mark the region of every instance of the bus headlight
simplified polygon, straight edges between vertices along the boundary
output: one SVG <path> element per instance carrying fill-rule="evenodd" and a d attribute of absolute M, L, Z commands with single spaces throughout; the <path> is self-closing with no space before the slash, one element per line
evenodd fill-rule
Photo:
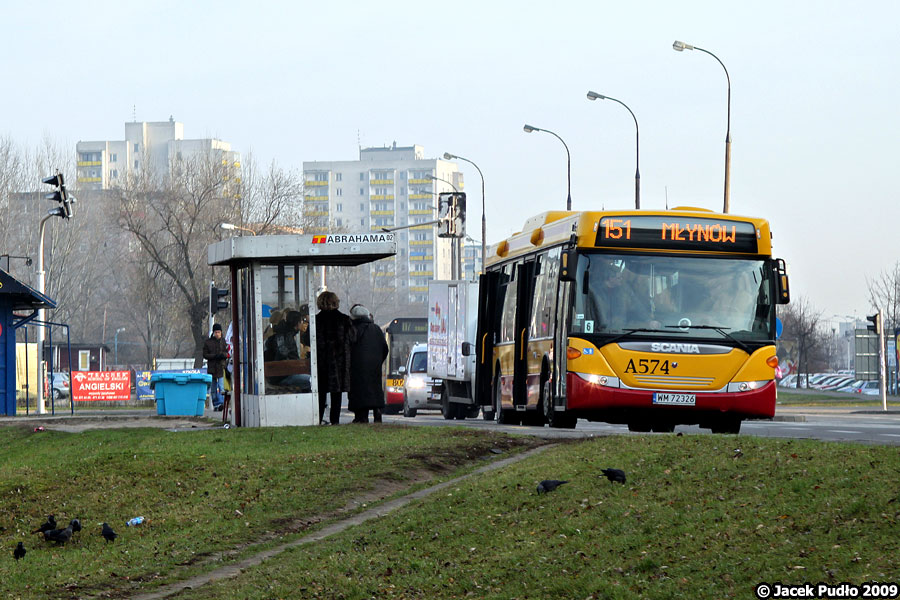
<path fill-rule="evenodd" d="M 727 389 L 727 393 L 737 393 L 751 391 L 760 389 L 769 382 L 765 380 L 757 381 L 733 382 L 728 384 Z"/>
<path fill-rule="evenodd" d="M 612 387 L 617 388 L 621 386 L 618 378 L 604 375 L 581 373 L 576 372 L 575 374 L 590 384 L 605 387 Z"/>

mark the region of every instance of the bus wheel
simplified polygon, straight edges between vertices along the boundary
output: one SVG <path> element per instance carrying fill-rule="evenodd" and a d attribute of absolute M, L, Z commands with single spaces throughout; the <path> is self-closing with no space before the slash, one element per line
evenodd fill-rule
<path fill-rule="evenodd" d="M 481 407 L 477 404 L 472 404 L 474 405 L 463 407 L 462 411 L 466 418 L 477 418 Z"/>
<path fill-rule="evenodd" d="M 415 417 L 417 413 L 417 409 L 409 407 L 408 397 L 404 393 L 403 406 L 403 416 L 409 418 Z"/>
<path fill-rule="evenodd" d="M 739 434 L 741 426 L 741 419 L 733 417 L 723 417 L 711 426 L 712 433 L 723 434 Z"/>
<path fill-rule="evenodd" d="M 509 425 L 518 423 L 518 418 L 514 410 L 505 410 L 502 406 L 502 399 L 500 381 L 499 376 L 495 379 L 494 390 L 494 415 L 497 423 Z"/>
<path fill-rule="evenodd" d="M 577 419 L 566 412 L 559 412 L 554 410 L 552 399 L 552 392 L 551 383 L 549 378 L 542 382 L 541 387 L 541 405 L 545 422 L 552 428 L 575 428 Z"/>

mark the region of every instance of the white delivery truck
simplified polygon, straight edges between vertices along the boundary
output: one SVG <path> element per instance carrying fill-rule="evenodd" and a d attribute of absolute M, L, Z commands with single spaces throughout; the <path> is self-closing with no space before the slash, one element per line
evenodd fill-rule
<path fill-rule="evenodd" d="M 475 364 L 474 347 L 477 329 L 478 297 L 478 283 L 461 280 L 437 280 L 429 283 L 428 325 L 427 339 L 428 351 L 427 373 L 431 378 L 442 381 L 440 395 L 443 415 L 445 419 L 477 418 L 480 407 L 474 401 Z"/>

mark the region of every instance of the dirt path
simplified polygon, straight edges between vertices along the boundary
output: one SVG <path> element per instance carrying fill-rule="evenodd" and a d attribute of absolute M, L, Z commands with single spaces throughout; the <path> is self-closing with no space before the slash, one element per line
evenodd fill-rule
<path fill-rule="evenodd" d="M 470 473 L 394 499 L 342 520 L 336 522 L 306 536 L 261 552 L 237 562 L 175 583 L 169 584 L 150 592 L 130 596 L 135 600 L 159 600 L 171 597 L 185 590 L 198 588 L 209 583 L 238 576 L 243 570 L 257 565 L 291 548 L 317 542 L 357 525 L 364 523 L 372 519 L 384 516 L 415 501 L 454 485 L 473 476 L 499 469 L 528 458 L 553 446 L 545 445 L 508 458 L 501 459 L 477 469 Z"/>

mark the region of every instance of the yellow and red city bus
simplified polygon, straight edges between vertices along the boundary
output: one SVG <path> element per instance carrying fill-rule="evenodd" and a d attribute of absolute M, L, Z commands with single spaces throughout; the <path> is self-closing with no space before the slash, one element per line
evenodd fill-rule
<path fill-rule="evenodd" d="M 552 427 L 574 427 L 578 418 L 627 424 L 632 431 L 672 431 L 677 424 L 696 424 L 723 433 L 738 433 L 743 419 L 772 417 L 775 409 L 776 326 L 775 305 L 789 302 L 788 280 L 783 259 L 772 259 L 770 229 L 767 220 L 717 213 L 689 206 L 662 211 L 547 212 L 528 220 L 522 231 L 489 248 L 480 282 L 475 396 L 486 416 L 503 423 L 548 424 Z"/>

